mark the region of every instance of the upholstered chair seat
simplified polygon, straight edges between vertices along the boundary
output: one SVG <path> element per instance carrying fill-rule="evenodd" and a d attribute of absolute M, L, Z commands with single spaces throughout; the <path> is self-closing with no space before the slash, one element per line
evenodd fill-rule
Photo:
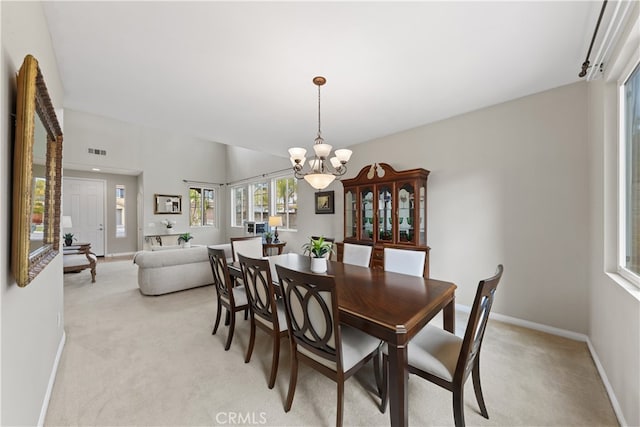
<path fill-rule="evenodd" d="M 244 287 L 234 287 L 232 291 L 235 302 L 236 305 L 241 306 L 247 305 L 248 300 L 247 299 L 246 291 Z M 228 305 L 230 302 L 229 298 L 225 295 L 221 295 L 221 299 L 227 303 Z"/>
<path fill-rule="evenodd" d="M 380 344 L 380 339 L 374 337 L 361 331 L 346 325 L 341 325 L 341 346 L 343 370 L 348 371 L 355 366 L 378 348 Z M 317 355 L 303 347 L 299 345 L 298 351 L 303 354 L 334 371 L 337 369 L 336 362 Z"/>

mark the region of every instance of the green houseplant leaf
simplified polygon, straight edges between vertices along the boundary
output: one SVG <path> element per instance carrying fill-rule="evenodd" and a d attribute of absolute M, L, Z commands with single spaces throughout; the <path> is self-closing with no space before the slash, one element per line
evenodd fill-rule
<path fill-rule="evenodd" d="M 194 237 L 190 234 L 192 233 L 187 232 L 180 235 L 179 235 L 178 239 L 178 243 L 185 242 L 185 243 L 190 241 Z"/>
<path fill-rule="evenodd" d="M 316 239 L 310 238 L 310 242 L 303 245 L 304 253 L 306 254 L 310 254 L 314 257 L 319 258 L 323 257 L 330 252 L 334 253 L 332 242 L 325 241 L 323 237 Z"/>

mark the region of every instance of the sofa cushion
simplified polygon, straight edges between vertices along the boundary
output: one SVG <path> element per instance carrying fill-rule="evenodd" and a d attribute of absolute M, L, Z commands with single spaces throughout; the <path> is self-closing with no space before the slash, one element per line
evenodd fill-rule
<path fill-rule="evenodd" d="M 204 262 L 208 262 L 208 252 L 206 246 L 175 249 L 171 249 L 160 251 L 142 251 L 137 253 L 134 258 L 134 261 L 138 266 L 146 268 L 156 268 L 193 263 Z"/>

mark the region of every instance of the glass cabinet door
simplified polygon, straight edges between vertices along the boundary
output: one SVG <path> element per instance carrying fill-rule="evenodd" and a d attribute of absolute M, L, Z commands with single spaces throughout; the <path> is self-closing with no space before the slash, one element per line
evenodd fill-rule
<path fill-rule="evenodd" d="M 418 208 L 419 216 L 419 234 L 420 238 L 419 243 L 422 245 L 426 245 L 426 186 L 420 186 L 419 209 Z"/>
<path fill-rule="evenodd" d="M 393 216 L 392 214 L 393 210 L 392 185 L 378 185 L 378 233 L 377 240 L 382 241 L 393 241 Z"/>
<path fill-rule="evenodd" d="M 352 190 L 348 190 L 345 194 L 345 238 L 357 238 L 357 212 L 358 214 L 356 195 Z"/>
<path fill-rule="evenodd" d="M 415 230 L 415 224 L 416 226 L 414 205 L 415 193 L 414 183 L 406 182 L 399 185 L 398 198 L 398 221 L 399 225 L 398 230 L 398 242 L 415 242 L 416 235 Z"/>
<path fill-rule="evenodd" d="M 373 203 L 374 195 L 372 187 L 364 187 L 360 190 L 361 204 L 361 217 L 362 221 L 360 230 L 360 240 L 373 240 L 374 220 L 374 207 Z"/>

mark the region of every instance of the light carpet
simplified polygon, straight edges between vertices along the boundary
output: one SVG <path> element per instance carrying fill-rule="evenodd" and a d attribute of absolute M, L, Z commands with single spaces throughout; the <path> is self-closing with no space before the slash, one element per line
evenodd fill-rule
<path fill-rule="evenodd" d="M 249 335 L 249 324 L 239 313 L 233 342 L 228 353 L 223 348 L 228 328 L 222 325 L 216 335 L 211 335 L 216 310 L 215 289 L 210 286 L 154 297 L 141 296 L 137 286 L 137 267 L 130 261 L 99 263 L 97 283 L 90 283 L 90 275 L 81 273 L 64 275 L 66 344 L 62 355 L 45 422 L 45 426 L 198 426 L 221 425 L 326 426 L 335 425 L 336 407 L 336 384 L 305 365 L 300 365 L 297 389 L 291 412 L 283 411 L 289 379 L 289 351 L 287 339 L 282 344 L 277 382 L 273 390 L 267 388 L 271 357 L 271 340 L 258 329 L 251 363 L 243 363 Z M 617 425 L 617 420 L 585 343 L 562 338 L 491 320 L 488 326 L 481 355 L 482 385 L 490 419 L 480 416 L 470 379 L 465 387 L 465 415 L 468 426 L 598 426 Z M 409 424 L 413 426 L 453 425 L 452 394 L 417 377 L 409 376 Z M 389 415 L 378 412 L 372 367 L 368 366 L 345 383 L 344 425 L 349 426 L 389 426 Z M 466 316 L 459 314 L 457 318 L 459 333 L 465 328 Z"/>

